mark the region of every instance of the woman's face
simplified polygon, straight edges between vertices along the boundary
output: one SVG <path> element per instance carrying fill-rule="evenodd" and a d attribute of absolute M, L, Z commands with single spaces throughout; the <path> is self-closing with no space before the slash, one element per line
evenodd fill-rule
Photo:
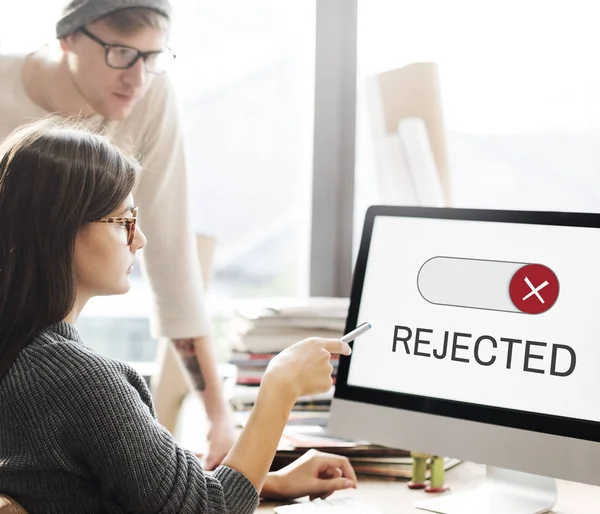
<path fill-rule="evenodd" d="M 74 259 L 76 279 L 77 295 L 82 299 L 88 299 L 94 296 L 106 295 L 123 294 L 130 290 L 131 285 L 129 276 L 132 272 L 136 251 L 144 247 L 146 243 L 146 238 L 140 230 L 136 229 L 131 245 L 127 245 L 128 233 L 127 224 L 90 222 L 78 234 L 75 241 Z M 131 193 L 115 210 L 105 217 L 131 217 L 134 205 Z"/>

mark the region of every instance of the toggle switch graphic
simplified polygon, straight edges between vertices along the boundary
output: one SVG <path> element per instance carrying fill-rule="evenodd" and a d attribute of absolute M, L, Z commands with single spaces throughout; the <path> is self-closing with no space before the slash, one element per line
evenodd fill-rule
<path fill-rule="evenodd" d="M 436 256 L 425 262 L 420 268 L 417 278 L 417 287 L 422 297 L 431 304 L 530 314 L 540 314 L 550 309 L 557 301 L 560 287 L 557 276 L 550 268 L 541 264 Z"/>

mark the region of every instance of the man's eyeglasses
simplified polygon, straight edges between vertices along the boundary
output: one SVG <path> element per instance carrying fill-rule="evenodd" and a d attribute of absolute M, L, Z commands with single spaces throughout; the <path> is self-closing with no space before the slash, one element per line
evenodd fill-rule
<path fill-rule="evenodd" d="M 108 44 L 90 32 L 85 28 L 80 28 L 82 33 L 105 49 L 105 59 L 106 63 L 110 68 L 117 69 L 129 69 L 141 58 L 143 59 L 146 72 L 154 74 L 163 74 L 175 60 L 176 56 L 170 49 L 157 51 L 142 52 L 134 48 L 128 46 Z"/>
<path fill-rule="evenodd" d="M 106 223 L 120 224 L 124 225 L 127 229 L 127 245 L 130 246 L 133 242 L 134 237 L 136 232 L 137 216 L 137 207 L 134 207 L 131 212 L 132 212 L 132 217 L 112 217 L 102 218 L 98 220 L 94 220 L 97 222 Z"/>

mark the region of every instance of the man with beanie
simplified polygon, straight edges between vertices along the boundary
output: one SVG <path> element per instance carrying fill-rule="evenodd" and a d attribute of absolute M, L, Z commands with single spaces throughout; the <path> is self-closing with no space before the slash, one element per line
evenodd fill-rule
<path fill-rule="evenodd" d="M 144 252 L 144 268 L 153 292 L 155 314 L 152 325 L 152 336 L 170 339 L 178 351 L 191 381 L 201 391 L 210 423 L 209 446 L 206 467 L 213 470 L 232 447 L 234 440 L 232 417 L 222 392 L 210 339 L 195 237 L 189 213 L 188 182 L 180 121 L 173 89 L 165 73 L 176 57 L 166 44 L 170 27 L 171 8 L 168 0 L 72 0 L 66 5 L 56 26 L 57 44 L 26 55 L 0 55 L 0 141 L 20 125 L 55 113 L 80 116 L 87 127 L 105 134 L 116 144 L 137 157 L 144 168 L 135 195 L 139 211 L 139 224 L 150 240 Z"/>

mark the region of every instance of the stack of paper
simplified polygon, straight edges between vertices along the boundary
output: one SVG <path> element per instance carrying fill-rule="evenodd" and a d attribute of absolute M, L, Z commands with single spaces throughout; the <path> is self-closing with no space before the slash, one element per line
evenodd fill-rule
<path fill-rule="evenodd" d="M 278 299 L 264 300 L 244 304 L 236 310 L 230 324 L 229 335 L 233 350 L 230 363 L 237 367 L 237 385 L 255 386 L 260 384 L 263 374 L 271 359 L 281 351 L 295 343 L 309 337 L 339 338 L 343 335 L 349 302 L 347 298 L 335 298 L 314 297 L 302 299 Z M 334 375 L 337 368 L 338 356 L 331 359 L 334 366 Z M 244 394 L 241 390 L 237 394 Z"/>
<path fill-rule="evenodd" d="M 349 303 L 348 298 L 336 298 L 310 297 L 302 299 L 281 299 L 263 300 L 244 305 L 237 309 L 231 322 L 229 337 L 236 353 L 269 354 L 277 353 L 291 345 L 305 338 L 315 336 L 336 338 L 342 336 L 344 331 Z"/>

